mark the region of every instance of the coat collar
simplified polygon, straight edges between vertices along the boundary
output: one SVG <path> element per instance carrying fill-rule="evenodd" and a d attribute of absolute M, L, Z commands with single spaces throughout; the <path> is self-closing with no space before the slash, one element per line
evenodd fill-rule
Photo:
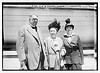
<path fill-rule="evenodd" d="M 58 39 L 58 37 L 57 37 L 54 39 L 52 39 L 49 35 L 48 39 L 49 37 L 50 41 L 57 41 Z"/>
<path fill-rule="evenodd" d="M 64 36 L 71 37 L 75 35 L 75 33 L 73 33 L 70 35 L 69 35 L 65 33 Z"/>

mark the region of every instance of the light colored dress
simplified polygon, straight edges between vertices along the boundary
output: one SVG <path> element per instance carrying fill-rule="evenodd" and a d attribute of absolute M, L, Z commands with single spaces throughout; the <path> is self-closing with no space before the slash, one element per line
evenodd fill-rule
<path fill-rule="evenodd" d="M 48 60 L 49 68 L 54 68 L 55 70 L 59 70 L 60 68 L 60 52 L 63 42 L 61 38 L 57 37 L 55 38 L 57 39 L 52 39 L 51 37 L 47 37 L 44 41 L 46 52 L 46 56 L 47 54 Z"/>

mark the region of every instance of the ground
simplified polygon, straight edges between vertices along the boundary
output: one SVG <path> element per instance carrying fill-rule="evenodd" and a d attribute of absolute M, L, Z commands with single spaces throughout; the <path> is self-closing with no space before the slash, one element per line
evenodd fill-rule
<path fill-rule="evenodd" d="M 20 63 L 18 59 L 19 58 L 3 58 L 3 69 L 6 70 L 19 70 L 20 68 Z M 95 58 L 94 59 L 94 55 L 89 55 L 88 53 L 84 52 L 85 53 L 84 60 L 84 65 L 82 65 L 82 69 L 85 70 L 96 70 L 97 68 L 96 62 L 97 62 Z M 5 55 L 9 53 L 5 52 L 4 55 L 5 53 Z M 14 55 L 16 53 L 13 52 L 12 54 Z M 90 51 L 89 53 L 91 53 Z M 11 54 L 11 53 L 10 52 L 10 54 Z M 87 55 L 86 56 L 86 54 L 87 54 Z"/>

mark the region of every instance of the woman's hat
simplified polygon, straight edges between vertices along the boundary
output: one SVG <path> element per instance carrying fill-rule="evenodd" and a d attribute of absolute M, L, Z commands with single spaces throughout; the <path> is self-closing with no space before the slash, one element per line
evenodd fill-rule
<path fill-rule="evenodd" d="M 48 29 L 50 30 L 52 28 L 56 28 L 58 33 L 58 30 L 59 32 L 61 25 L 60 27 L 60 22 L 57 22 L 56 18 L 53 22 L 48 25 Z"/>
<path fill-rule="evenodd" d="M 68 18 L 65 20 L 66 24 L 70 23 L 70 18 Z"/>
<path fill-rule="evenodd" d="M 72 28 L 73 29 L 74 29 L 74 25 L 70 22 L 70 18 L 68 18 L 64 21 L 66 22 L 65 27 L 65 29 L 66 31 L 66 27 L 71 26 Z"/>

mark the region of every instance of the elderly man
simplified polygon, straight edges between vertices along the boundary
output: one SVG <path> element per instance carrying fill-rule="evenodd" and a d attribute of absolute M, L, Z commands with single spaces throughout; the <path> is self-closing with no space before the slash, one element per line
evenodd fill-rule
<path fill-rule="evenodd" d="M 38 20 L 38 16 L 34 15 L 30 15 L 29 18 L 29 24 L 25 25 L 20 28 L 18 32 L 18 36 L 16 44 L 16 49 L 20 63 L 21 63 L 21 67 L 22 69 L 31 70 L 43 70 L 48 68 L 47 59 L 45 53 L 45 51 L 42 38 L 41 33 L 38 27 L 37 26 Z"/>

